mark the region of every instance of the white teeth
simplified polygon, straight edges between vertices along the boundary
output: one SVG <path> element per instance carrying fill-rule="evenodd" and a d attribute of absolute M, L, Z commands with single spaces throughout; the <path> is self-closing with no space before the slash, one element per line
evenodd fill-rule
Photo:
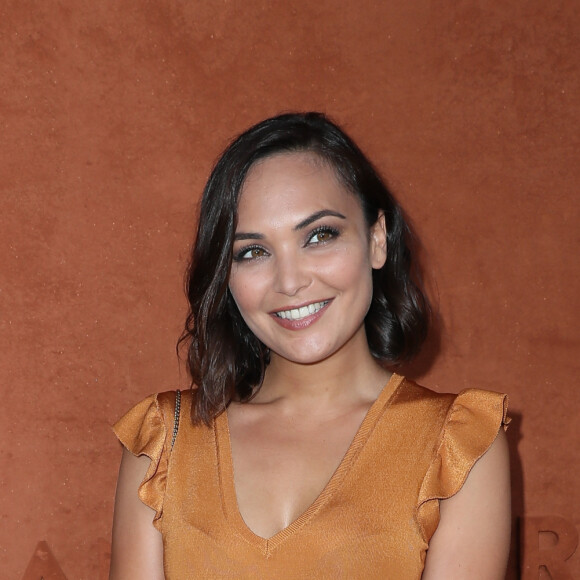
<path fill-rule="evenodd" d="M 304 318 L 317 312 L 326 305 L 328 304 L 328 301 L 324 301 L 311 304 L 302 307 L 298 309 L 294 309 L 276 312 L 276 316 L 285 319 L 295 320 L 299 320 Z"/>

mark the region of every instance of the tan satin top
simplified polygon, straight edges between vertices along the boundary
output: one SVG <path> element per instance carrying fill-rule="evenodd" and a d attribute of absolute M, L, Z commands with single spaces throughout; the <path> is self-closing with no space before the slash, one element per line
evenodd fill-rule
<path fill-rule="evenodd" d="M 138 493 L 142 501 L 156 511 L 153 524 L 163 534 L 165 575 L 168 580 L 200 578 L 271 579 L 420 579 L 429 541 L 439 521 L 439 499 L 450 497 L 460 489 L 474 463 L 487 451 L 501 426 L 506 424 L 507 396 L 471 388 L 457 395 L 436 393 L 394 374 L 367 414 L 340 465 L 316 501 L 297 520 L 268 540 L 257 536 L 244 523 L 236 503 L 227 413 L 220 414 L 210 427 L 190 422 L 191 391 L 183 392 L 178 436 L 172 449 L 174 392 L 151 395 L 133 408 L 113 427 L 119 439 L 134 455 L 147 455 L 152 461 Z"/>

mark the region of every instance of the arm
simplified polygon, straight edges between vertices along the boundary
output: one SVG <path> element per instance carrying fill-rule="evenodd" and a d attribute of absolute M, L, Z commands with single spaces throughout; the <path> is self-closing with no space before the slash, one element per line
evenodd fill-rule
<path fill-rule="evenodd" d="M 135 457 L 124 448 L 120 467 L 116 493 L 112 540 L 112 553 L 109 580 L 164 580 L 162 536 L 152 523 L 156 512 L 142 503 L 138 496 L 138 489 L 147 471 L 150 461 L 146 456 Z"/>
<path fill-rule="evenodd" d="M 511 505 L 510 501 L 509 458 L 506 435 L 501 428 L 497 437 L 487 452 L 476 462 L 463 486 L 456 495 L 440 502 L 440 523 L 429 544 L 422 580 L 503 580 L 505 573 L 510 544 Z"/>

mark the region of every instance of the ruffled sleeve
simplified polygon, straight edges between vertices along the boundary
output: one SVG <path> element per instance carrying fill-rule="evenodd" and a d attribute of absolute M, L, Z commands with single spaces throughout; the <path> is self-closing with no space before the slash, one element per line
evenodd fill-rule
<path fill-rule="evenodd" d="M 448 498 L 459 492 L 475 462 L 484 455 L 495 439 L 502 424 L 506 430 L 510 420 L 507 416 L 508 395 L 475 389 L 468 389 L 457 395 L 447 414 L 435 455 L 426 473 L 420 489 L 417 510 L 417 516 L 424 538 L 428 542 L 435 531 L 439 522 L 439 500 Z"/>
<path fill-rule="evenodd" d="M 122 444 L 135 456 L 145 455 L 151 459 L 147 472 L 138 490 L 140 500 L 156 512 L 153 522 L 156 527 L 158 527 L 162 512 L 167 477 L 168 453 L 166 448 L 167 430 L 158 400 L 158 395 L 151 395 L 139 403 L 125 414 L 113 427 L 114 432 Z"/>

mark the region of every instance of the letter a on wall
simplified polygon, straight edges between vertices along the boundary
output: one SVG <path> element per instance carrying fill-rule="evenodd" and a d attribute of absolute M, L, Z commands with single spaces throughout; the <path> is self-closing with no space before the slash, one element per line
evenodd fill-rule
<path fill-rule="evenodd" d="M 67 580 L 65 575 L 49 547 L 45 541 L 39 541 L 36 547 L 34 553 L 21 580 Z"/>

